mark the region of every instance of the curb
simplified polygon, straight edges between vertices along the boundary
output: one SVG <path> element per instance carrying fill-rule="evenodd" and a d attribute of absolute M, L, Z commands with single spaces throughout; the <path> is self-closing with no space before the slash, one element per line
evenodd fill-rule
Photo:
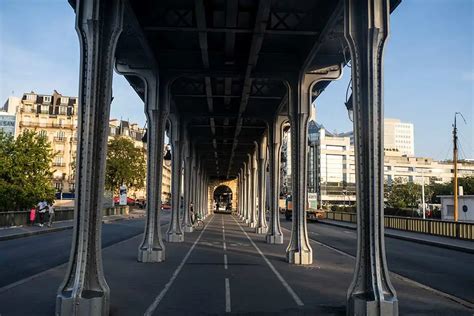
<path fill-rule="evenodd" d="M 67 225 L 69 226 L 59 227 L 54 228 L 27 232 L 14 234 L 2 236 L 0 236 L 0 241 L 10 240 L 15 239 L 32 236 L 62 231 L 65 230 L 71 229 L 75 226 L 71 225 Z M 114 219 L 103 219 L 102 222 L 103 224 L 122 220 L 125 220 L 125 218 L 116 218 Z"/>
<path fill-rule="evenodd" d="M 385 236 L 388 237 L 401 240 L 410 241 L 422 244 L 453 250 L 468 253 L 474 254 L 474 249 L 470 248 L 466 248 L 461 246 L 453 245 L 422 239 L 410 237 L 402 236 L 387 232 L 385 232 Z M 320 220 L 317 222 L 326 225 L 334 226 L 354 230 L 357 228 L 347 225 L 334 223 L 325 222 Z"/>

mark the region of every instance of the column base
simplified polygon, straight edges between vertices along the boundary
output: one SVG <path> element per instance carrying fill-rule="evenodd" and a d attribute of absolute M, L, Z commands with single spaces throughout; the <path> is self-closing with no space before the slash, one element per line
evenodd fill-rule
<path fill-rule="evenodd" d="M 249 222 L 248 225 L 248 227 L 252 228 L 256 228 L 256 223 L 254 222 Z"/>
<path fill-rule="evenodd" d="M 188 233 L 194 232 L 193 231 L 193 226 L 191 225 L 186 225 L 182 227 L 183 231 L 183 232 Z"/>
<path fill-rule="evenodd" d="M 287 260 L 288 263 L 300 265 L 307 265 L 312 264 L 313 261 L 312 250 L 299 251 L 297 250 L 287 250 L 286 256 Z"/>
<path fill-rule="evenodd" d="M 181 232 L 181 234 L 175 233 L 171 233 L 166 235 L 166 241 L 169 242 L 183 242 L 184 240 L 184 236 Z"/>
<path fill-rule="evenodd" d="M 250 220 L 245 218 L 244 217 L 243 221 L 245 224 L 249 224 L 250 222 Z"/>
<path fill-rule="evenodd" d="M 397 299 L 389 300 L 384 300 L 379 302 L 375 301 L 368 301 L 364 294 L 360 294 L 349 297 L 347 305 L 347 315 L 361 315 L 374 316 L 378 315 L 391 316 L 398 316 L 398 303 Z"/>
<path fill-rule="evenodd" d="M 152 263 L 161 262 L 165 260 L 165 250 L 163 249 L 150 249 L 152 250 L 146 249 L 139 249 L 138 254 L 138 262 L 148 263 Z"/>
<path fill-rule="evenodd" d="M 266 238 L 266 242 L 270 244 L 283 244 L 283 235 L 279 234 L 281 235 L 267 235 Z"/>
<path fill-rule="evenodd" d="M 88 290 L 83 290 L 80 296 L 76 298 L 71 297 L 73 291 L 67 291 L 57 295 L 56 304 L 56 315 L 64 316 L 71 315 L 85 316 L 88 315 L 109 315 L 109 295 L 103 292 Z"/>
<path fill-rule="evenodd" d="M 257 227 L 256 229 L 256 233 L 259 234 L 266 234 L 268 230 L 268 227 Z"/>

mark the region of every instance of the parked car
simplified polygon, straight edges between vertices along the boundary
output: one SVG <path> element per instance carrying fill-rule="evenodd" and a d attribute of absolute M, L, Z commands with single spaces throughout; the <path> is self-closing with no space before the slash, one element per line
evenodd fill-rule
<path fill-rule="evenodd" d="M 135 199 L 128 197 L 127 198 L 127 205 L 135 205 Z M 113 198 L 114 205 L 115 204 L 119 204 L 120 202 L 120 198 L 117 196 Z"/>
<path fill-rule="evenodd" d="M 171 209 L 171 205 L 168 203 L 164 203 L 161 205 L 161 209 L 163 210 L 167 210 Z"/>

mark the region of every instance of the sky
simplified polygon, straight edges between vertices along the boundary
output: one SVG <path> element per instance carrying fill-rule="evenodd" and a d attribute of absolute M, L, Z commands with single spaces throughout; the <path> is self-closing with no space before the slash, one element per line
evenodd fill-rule
<path fill-rule="evenodd" d="M 461 158 L 474 158 L 474 0 L 403 0 L 390 19 L 390 35 L 384 53 L 384 95 L 385 117 L 400 119 L 415 124 L 415 155 L 443 159 L 450 158 L 452 149 L 452 125 L 455 112 L 462 112 L 467 123 L 458 120 L 458 126 Z M 74 12 L 66 0 L 0 0 L 0 105 L 11 95 L 20 96 L 25 92 L 34 91 L 41 94 L 52 93 L 54 89 L 66 96 L 78 96 L 79 62 L 79 43 L 74 26 L 75 20 Z M 342 132 L 352 130 L 352 123 L 349 119 L 344 105 L 346 91 L 350 78 L 350 69 L 346 67 L 342 78 L 330 84 L 316 101 L 317 118 L 328 130 Z M 114 74 L 113 83 L 114 100 L 111 109 L 111 117 L 126 119 L 144 126 L 145 120 L 142 102 L 122 76 Z"/>

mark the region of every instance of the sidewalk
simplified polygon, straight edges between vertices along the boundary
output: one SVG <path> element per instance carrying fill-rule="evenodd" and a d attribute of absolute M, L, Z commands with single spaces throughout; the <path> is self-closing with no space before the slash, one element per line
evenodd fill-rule
<path fill-rule="evenodd" d="M 410 241 L 444 248 L 454 250 L 470 253 L 474 253 L 474 242 L 470 241 L 438 236 L 399 230 L 391 229 L 385 229 L 385 236 L 398 239 Z M 352 223 L 325 219 L 317 221 L 320 223 L 341 227 L 354 230 L 356 229 L 356 224 Z"/>
<path fill-rule="evenodd" d="M 21 226 L 5 228 L 0 228 L 0 241 L 13 239 L 36 235 L 60 231 L 74 228 L 73 227 L 73 220 L 62 221 L 54 222 L 52 227 L 47 227 L 46 221 L 44 227 L 34 226 Z M 132 209 L 128 215 L 118 215 L 104 216 L 102 222 L 107 223 L 120 220 L 137 218 L 145 216 L 145 210 Z"/>

